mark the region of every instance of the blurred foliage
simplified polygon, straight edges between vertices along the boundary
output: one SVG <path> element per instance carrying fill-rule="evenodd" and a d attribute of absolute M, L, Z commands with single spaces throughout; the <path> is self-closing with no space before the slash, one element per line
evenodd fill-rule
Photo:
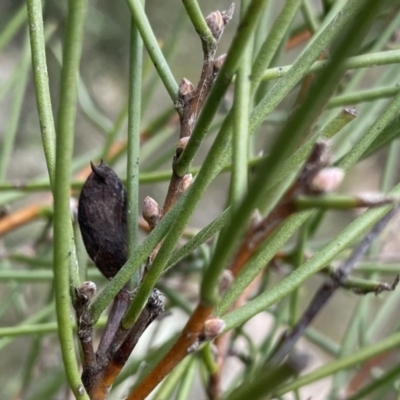
<path fill-rule="evenodd" d="M 388 0 L 382 3 L 359 48 L 353 55 L 363 57 L 360 69 L 348 69 L 335 85 L 327 107 L 318 114 L 310 127 L 279 160 L 279 166 L 272 176 L 263 170 L 273 147 L 300 105 L 299 90 L 311 91 L 305 82 L 308 69 L 289 87 L 294 71 L 279 79 L 261 81 L 253 98 L 246 91 L 251 115 L 244 123 L 256 131 L 249 139 L 245 163 L 240 172 L 250 181 L 238 198 L 246 200 L 238 205 L 232 199 L 232 174 L 219 172 L 208 189 L 207 184 L 179 243 L 182 252 L 171 256 L 168 271 L 159 279 L 158 286 L 167 298 L 166 309 L 170 315 L 153 323 L 141 340 L 110 394 L 109 399 L 120 399 L 128 394 L 133 383 L 139 382 L 167 351 L 199 299 L 199 291 L 209 266 L 218 264 L 218 249 L 224 239 L 231 245 L 230 259 L 239 246 L 233 232 L 245 230 L 248 220 L 235 226 L 235 218 L 218 219 L 213 234 L 205 241 L 202 229 L 219 217 L 229 204 L 236 212 L 245 203 L 258 180 L 265 174 L 267 184 L 259 187 L 260 193 L 268 193 L 254 206 L 244 210 L 251 215 L 256 208 L 268 214 L 291 181 L 282 171 L 290 155 L 313 135 L 332 137 L 332 163 L 341 165 L 351 158 L 340 192 L 349 196 L 369 191 L 389 192 L 399 181 L 399 118 L 383 118 L 389 107 L 397 107 L 400 54 L 394 53 L 395 60 L 388 61 L 385 54 L 379 67 L 367 57 L 372 53 L 400 52 L 400 2 Z M 57 330 L 53 276 L 53 214 L 52 199 L 42 141 L 31 65 L 26 4 L 5 0 L 0 3 L 0 349 L 0 399 L 67 399 L 70 395 L 62 362 Z M 293 270 L 304 271 L 314 262 L 316 273 L 329 265 L 336 266 L 346 259 L 354 245 L 380 216 L 376 212 L 367 223 L 356 210 L 334 211 L 314 211 L 304 222 L 286 221 L 289 234 L 282 230 L 266 240 L 281 244 L 273 254 L 264 256 L 270 266 L 264 269 L 245 300 L 249 307 L 232 311 L 229 306 L 221 316 L 233 331 L 229 342 L 230 352 L 223 375 L 224 399 L 234 399 L 236 387 L 249 380 L 258 391 L 257 379 L 272 379 L 263 368 L 283 329 L 294 325 L 322 280 L 323 274 L 301 275 L 297 284 L 290 274 Z M 283 395 L 290 389 L 296 398 L 340 398 L 400 398 L 396 373 L 399 367 L 395 337 L 398 327 L 398 291 L 361 298 L 342 289 L 307 330 L 300 348 L 314 355 L 315 376 L 310 373 L 308 381 L 295 378 L 287 385 L 266 387 Z M 127 175 L 126 142 L 127 138 L 131 36 L 131 12 L 126 4 L 101 0 L 89 2 L 85 20 L 71 174 L 73 200 L 78 198 L 80 188 L 88 173 L 89 162 L 104 158 L 124 180 Z M 144 49 L 142 100 L 139 205 L 148 194 L 162 205 L 171 173 L 171 163 L 179 136 L 179 118 L 148 53 Z M 146 3 L 146 16 L 177 83 L 185 76 L 196 85 L 203 63 L 201 42 L 181 2 L 157 0 Z M 295 64 L 322 31 L 330 16 L 344 6 L 345 1 L 306 1 L 299 1 L 294 18 L 284 31 L 279 45 L 264 69 Z M 161 385 L 155 398 L 205 399 L 212 368 L 208 358 L 213 348 L 205 346 L 200 351 L 185 359 Z M 67 16 L 67 2 L 44 1 L 43 12 L 48 74 L 54 119 L 59 115 L 62 55 Z M 391 281 L 399 266 L 397 231 L 399 222 L 396 218 L 354 272 L 355 277 L 376 282 Z M 222 97 L 216 116 L 190 168 L 196 175 L 224 127 L 235 97 L 235 84 Z M 252 63 L 287 1 L 268 3 L 255 30 L 249 53 Z M 107 284 L 79 244 L 79 231 L 76 227 L 79 265 L 87 267 L 89 279 L 95 282 L 100 292 Z M 237 9 L 220 42 L 217 55 L 227 53 L 239 27 L 240 5 L 236 4 Z M 357 106 L 358 116 L 354 121 L 323 131 L 331 121 L 336 122 L 343 106 Z M 199 4 L 204 17 L 214 10 L 227 10 L 231 2 L 202 0 Z M 369 137 L 377 120 L 383 123 L 375 128 L 376 138 L 355 156 L 356 146 Z M 339 241 L 342 248 L 327 263 L 322 253 Z M 219 158 L 222 172 L 231 172 L 235 159 Z M 263 111 L 263 101 L 270 105 L 275 89 L 279 100 L 269 113 Z M 246 265 L 255 270 L 258 256 L 268 247 L 263 242 L 258 253 Z M 305 160 L 305 156 L 293 161 L 288 172 L 296 172 Z M 356 102 L 342 103 L 339 96 L 358 94 Z M 333 368 L 318 378 L 319 366 L 326 363 Z M 104 316 L 95 330 L 95 343 L 99 341 Z M 290 294 L 273 296 L 286 285 L 290 286 Z M 371 347 L 371 355 L 351 356 Z M 312 382 L 328 376 L 333 378 L 319 385 Z M 348 366 L 335 365 L 343 358 L 350 361 Z M 234 229 L 216 234 L 225 224 Z M 249 396 L 242 384 L 238 396 Z M 261 309 L 253 319 L 252 305 Z M 279 95 L 277 88 L 280 81 L 285 94 Z M 233 153 L 227 147 L 223 153 L 227 158 Z M 140 238 L 141 244 L 148 233 L 142 230 Z M 353 226 L 361 233 L 347 233 Z M 336 47 L 323 48 L 331 54 Z M 251 284 L 242 276 L 243 286 Z M 285 185 L 276 185 L 282 178 Z"/>

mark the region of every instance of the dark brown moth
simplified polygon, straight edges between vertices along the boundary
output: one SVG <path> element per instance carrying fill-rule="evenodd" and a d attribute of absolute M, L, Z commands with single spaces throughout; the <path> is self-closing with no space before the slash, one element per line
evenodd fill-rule
<path fill-rule="evenodd" d="M 78 221 L 86 249 L 90 257 L 98 269 L 108 278 L 113 278 L 127 260 L 127 198 L 126 191 L 121 181 L 115 172 L 107 165 L 102 161 L 96 166 L 91 163 L 92 172 L 87 179 L 82 188 L 79 199 L 78 212 Z"/>

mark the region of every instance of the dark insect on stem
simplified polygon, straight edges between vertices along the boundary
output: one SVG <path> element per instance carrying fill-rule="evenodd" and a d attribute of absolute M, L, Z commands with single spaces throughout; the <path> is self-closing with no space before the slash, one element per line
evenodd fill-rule
<path fill-rule="evenodd" d="M 82 189 L 79 200 L 78 213 L 78 220 L 84 244 L 89 255 L 99 270 L 108 278 L 112 278 L 126 262 L 127 258 L 127 198 L 126 191 L 121 181 L 115 172 L 108 166 L 101 161 L 97 167 L 91 163 L 92 172 L 87 179 Z"/>

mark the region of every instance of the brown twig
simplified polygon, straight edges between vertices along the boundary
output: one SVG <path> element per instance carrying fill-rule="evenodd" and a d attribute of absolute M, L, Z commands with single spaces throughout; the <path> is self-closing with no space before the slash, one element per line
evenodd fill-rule
<path fill-rule="evenodd" d="M 293 197 L 306 191 L 316 193 L 312 186 L 313 179 L 318 173 L 328 162 L 326 155 L 327 146 L 325 142 L 321 142 L 316 144 L 307 162 L 295 184 L 289 190 L 282 201 L 273 214 L 273 217 L 268 217 L 254 226 L 246 236 L 235 260 L 232 265 L 230 270 L 234 277 L 245 264 L 261 243 L 279 224 L 289 214 L 294 212 L 295 208 L 292 201 Z M 203 334 L 206 321 L 211 317 L 213 311 L 213 307 L 205 305 L 200 302 L 191 316 L 177 341 L 167 354 L 160 362 L 129 396 L 127 400 L 138 400 L 145 399 L 161 381 L 189 352 L 194 350 L 201 340 L 205 339 Z"/>
<path fill-rule="evenodd" d="M 107 322 L 100 340 L 99 346 L 97 352 L 99 354 L 104 354 L 108 349 L 113 341 L 115 335 L 122 319 L 132 299 L 132 295 L 128 290 L 128 285 L 125 285 L 123 289 L 118 293 L 114 299 L 113 304 L 108 317 Z"/>
<path fill-rule="evenodd" d="M 336 271 L 334 277 L 329 278 L 320 288 L 314 296 L 309 305 L 301 317 L 292 330 L 286 332 L 281 339 L 270 359 L 271 364 L 276 365 L 280 363 L 283 359 L 292 349 L 309 325 L 338 288 L 343 284 L 359 260 L 365 253 L 392 217 L 398 211 L 399 207 L 395 207 L 378 222 L 353 251 L 351 255 Z"/>
<path fill-rule="evenodd" d="M 144 400 L 172 369 L 189 353 L 194 350 L 196 344 L 204 328 L 204 323 L 211 314 L 213 310 L 213 307 L 209 307 L 200 303 L 196 308 L 187 323 L 177 341 L 162 360 L 145 378 L 139 385 L 129 396 L 126 400 Z"/>
<path fill-rule="evenodd" d="M 292 36 L 287 42 L 285 48 L 288 51 L 302 44 L 312 37 L 312 31 L 307 28 Z"/>
<path fill-rule="evenodd" d="M 229 346 L 233 332 L 232 330 L 217 337 L 214 342 L 215 347 L 216 363 L 218 368 L 216 372 L 210 374 L 208 389 L 208 393 L 210 400 L 217 400 L 221 398 L 222 394 L 222 373 L 224 366 L 224 364 L 229 352 Z M 265 272 L 265 270 L 259 274 L 241 294 L 234 304 L 230 309 L 231 310 L 238 308 L 245 304 L 247 300 L 253 292 L 255 288 L 260 282 L 262 276 Z"/>
<path fill-rule="evenodd" d="M 180 139 L 178 143 L 174 157 L 173 166 L 181 155 L 188 140 L 193 130 L 199 114 L 210 90 L 216 75 L 217 70 L 221 65 L 221 59 L 215 59 L 218 44 L 225 27 L 233 17 L 234 7 L 232 4 L 228 11 L 216 11 L 212 13 L 206 18 L 206 22 L 215 40 L 212 43 L 200 35 L 203 51 L 203 65 L 201 75 L 196 89 L 191 82 L 184 77 L 180 85 L 178 94 L 179 100 L 176 106 L 179 111 L 180 117 Z M 179 198 L 183 191 L 184 187 L 189 185 L 184 183 L 185 176 L 181 176 L 173 169 L 171 179 L 163 207 L 163 216 L 167 213 Z"/>
<path fill-rule="evenodd" d="M 244 265 L 255 253 L 259 247 L 284 220 L 297 211 L 296 206 L 294 201 L 297 196 L 304 194 L 321 193 L 324 188 L 316 189 L 313 184 L 313 180 L 318 176 L 317 174 L 327 166 L 329 162 L 327 147 L 326 142 L 317 142 L 304 167 L 298 178 L 294 183 L 286 192 L 273 211 L 266 217 L 252 227 L 250 229 L 242 243 L 230 267 L 232 273 L 235 277 Z"/>
<path fill-rule="evenodd" d="M 315 74 L 309 74 L 304 77 L 304 78 L 301 86 L 294 104 L 294 108 L 295 108 L 301 105 L 305 99 L 310 89 L 315 77 Z M 319 62 L 325 59 L 327 55 L 326 52 L 322 52 L 322 53 L 318 58 Z"/>
<path fill-rule="evenodd" d="M 364 363 L 356 373 L 349 383 L 346 389 L 346 398 L 356 393 L 366 380 L 367 381 L 371 376 L 371 370 L 378 367 L 383 364 L 384 361 L 392 355 L 392 351 L 387 351 L 377 355 Z"/>
<path fill-rule="evenodd" d="M 125 330 L 120 326 L 111 344 L 108 348 L 105 354 L 96 353 L 97 363 L 96 368 L 92 370 L 90 374 L 83 374 L 82 378 L 91 400 L 104 400 L 110 388 L 126 363 L 135 346 L 146 329 L 163 311 L 165 298 L 158 290 L 154 290 L 152 296 L 150 297 L 146 306 L 143 310 L 134 326 L 129 330 Z"/>
<path fill-rule="evenodd" d="M 94 294 L 96 290 L 96 285 L 92 282 L 84 282 L 79 288 L 75 288 L 75 298 L 73 304 L 76 313 L 77 325 L 78 329 L 77 330 L 78 337 L 81 345 L 84 371 L 87 370 L 91 370 L 95 369 L 97 364 L 93 346 L 93 338 L 92 340 L 93 329 L 91 315 L 89 308 L 90 299 Z"/>
<path fill-rule="evenodd" d="M 25 207 L 21 209 L 6 215 L 0 219 L 0 237 L 9 232 L 38 218 L 48 212 L 49 206 L 44 204 L 34 204 Z"/>
<path fill-rule="evenodd" d="M 378 295 L 385 291 L 394 291 L 396 288 L 400 280 L 400 274 L 397 274 L 394 279 L 392 283 L 380 282 L 365 280 L 360 280 L 356 278 L 347 277 L 346 280 L 339 282 L 341 288 L 350 290 L 354 293 L 359 295 L 363 295 L 372 293 Z M 337 271 L 332 267 L 327 267 L 321 271 L 329 276 L 333 279 L 337 279 L 336 278 Z"/>
<path fill-rule="evenodd" d="M 365 295 L 365 294 L 374 293 L 375 295 L 379 295 L 381 293 L 385 291 L 394 291 L 396 288 L 400 280 L 400 276 L 398 273 L 395 277 L 394 281 L 390 284 L 389 284 L 385 282 L 372 282 L 370 287 L 360 287 L 357 285 L 351 285 L 350 287 L 345 284 L 344 283 L 344 287 L 349 288 L 356 294 Z"/>
<path fill-rule="evenodd" d="M 10 213 L 0 216 L 0 236 L 3 236 L 11 231 L 27 224 L 38 218 L 47 212 L 51 202 L 50 198 L 43 203 L 33 204 Z M 111 162 L 119 157 L 126 149 L 127 141 L 124 139 L 114 143 L 106 157 L 108 162 Z M 77 180 L 84 180 L 89 176 L 92 170 L 89 164 L 74 175 Z M 141 132 L 140 138 L 141 144 L 147 141 L 153 132 L 152 129 L 146 129 Z M 146 223 L 142 220 L 139 220 L 139 225 L 141 229 L 148 230 Z M 170 117 L 170 123 L 175 123 L 176 116 L 174 115 Z"/>
<path fill-rule="evenodd" d="M 297 211 L 295 200 L 299 195 L 306 194 L 323 194 L 326 184 L 325 180 L 320 186 L 320 175 L 324 174 L 325 168 L 329 163 L 329 159 L 327 145 L 325 142 L 317 142 L 297 179 L 286 192 L 273 211 L 267 217 L 256 223 L 250 228 L 237 253 L 234 258 L 230 268 L 232 274 L 235 278 L 247 262 L 254 255 L 261 245 L 284 220 Z M 217 339 L 217 363 L 219 368 L 217 372 L 210 377 L 209 395 L 212 400 L 219 399 L 221 391 L 220 386 L 221 374 L 223 365 L 227 352 L 227 344 L 230 337 L 226 334 Z M 239 307 L 240 302 L 236 302 L 231 308 Z M 245 297 L 241 296 L 239 301 L 244 301 Z"/>

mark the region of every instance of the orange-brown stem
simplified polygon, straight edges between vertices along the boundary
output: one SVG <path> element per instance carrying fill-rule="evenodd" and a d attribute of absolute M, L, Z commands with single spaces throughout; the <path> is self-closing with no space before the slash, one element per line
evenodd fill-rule
<path fill-rule="evenodd" d="M 33 204 L 9 214 L 0 219 L 0 236 L 1 236 L 19 227 L 28 223 L 45 214 L 48 210 L 48 206 L 41 204 Z"/>
<path fill-rule="evenodd" d="M 222 394 L 222 381 L 221 376 L 225 361 L 228 354 L 230 341 L 232 334 L 232 330 L 217 337 L 214 342 L 216 350 L 216 361 L 218 368 L 216 372 L 210 376 L 208 392 L 210 400 L 217 400 L 221 398 Z M 229 311 L 238 308 L 245 304 L 247 300 L 254 290 L 259 283 L 265 271 L 262 271 L 250 284 L 243 292 L 232 306 Z"/>
<path fill-rule="evenodd" d="M 204 323 L 211 314 L 214 308 L 206 306 L 200 303 L 191 316 L 177 341 L 174 345 L 162 360 L 139 385 L 129 396 L 126 400 L 144 400 L 174 367 L 187 355 L 190 350 L 190 347 L 198 340 L 199 336 L 203 329 Z"/>
<path fill-rule="evenodd" d="M 305 29 L 291 37 L 286 44 L 285 48 L 288 51 L 304 43 L 309 39 L 311 38 L 312 34 L 312 33 L 309 29 Z"/>

